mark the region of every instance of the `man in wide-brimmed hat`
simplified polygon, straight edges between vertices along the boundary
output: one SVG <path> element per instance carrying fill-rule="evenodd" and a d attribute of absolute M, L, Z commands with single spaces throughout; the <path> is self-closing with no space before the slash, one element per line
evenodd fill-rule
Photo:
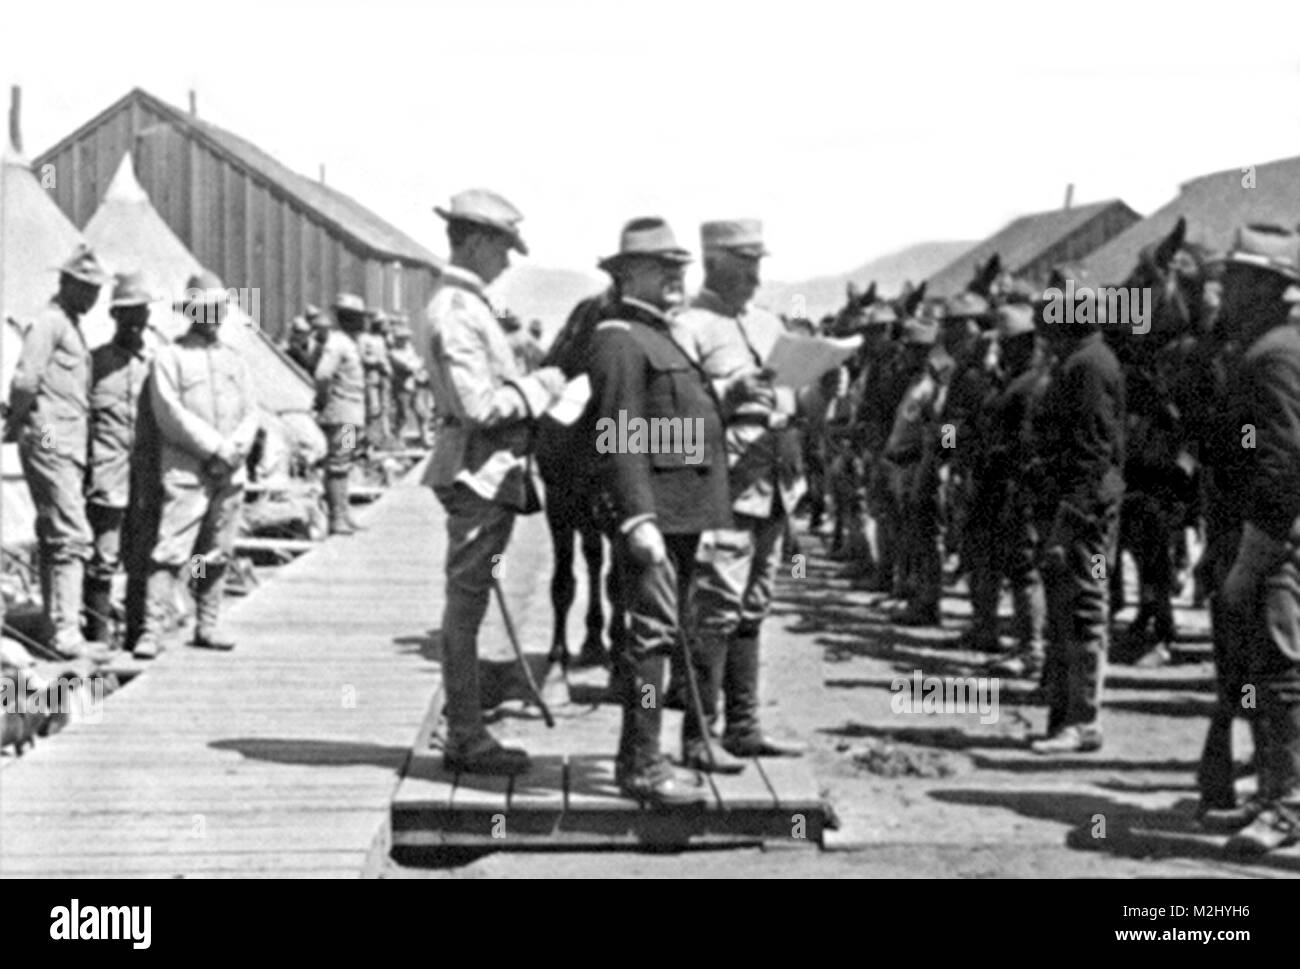
<path fill-rule="evenodd" d="M 122 528 L 128 504 L 132 454 L 135 441 L 139 404 L 152 356 L 144 339 L 149 322 L 151 297 L 139 273 L 117 275 L 109 309 L 115 323 L 114 338 L 92 351 L 90 407 L 89 471 L 86 496 L 88 519 L 94 535 L 93 553 L 85 577 L 86 636 L 89 640 L 108 641 L 112 580 L 121 566 Z"/>
<path fill-rule="evenodd" d="M 196 622 L 192 646 L 228 651 L 236 645 L 218 626 L 226 572 L 232 557 L 246 478 L 245 464 L 260 425 L 253 382 L 244 360 L 219 335 L 228 307 L 229 292 L 214 274 L 205 270 L 192 277 L 175 308 L 191 322 L 188 331 L 177 340 L 157 349 L 149 377 L 150 404 L 161 442 L 161 513 L 147 581 L 142 631 L 133 649 L 138 657 L 157 654 L 167 620 L 173 585 L 179 576 L 194 584 Z"/>
<path fill-rule="evenodd" d="M 1230 739 L 1217 750 L 1212 737 L 1207 742 L 1200 776 L 1203 807 L 1236 809 L 1239 824 L 1250 823 L 1227 843 L 1231 852 L 1262 853 L 1300 841 L 1300 603 L 1300 396 L 1300 328 L 1287 317 L 1300 296 L 1300 237 L 1272 224 L 1241 227 L 1229 252 L 1215 262 L 1222 266 L 1223 318 L 1235 328 L 1231 335 L 1245 350 L 1230 379 L 1231 412 L 1223 417 L 1229 434 L 1242 444 L 1222 466 L 1225 487 L 1206 517 L 1225 518 L 1237 527 L 1207 550 L 1219 590 L 1212 607 L 1217 662 L 1220 668 L 1220 704 L 1241 704 L 1243 694 L 1255 696 L 1253 727 L 1259 786 L 1253 802 L 1236 808 L 1232 785 Z"/>
<path fill-rule="evenodd" d="M 335 300 L 333 311 L 338 327 L 327 332 L 313 375 L 316 386 L 317 417 L 327 441 L 327 455 L 324 462 L 326 499 L 329 511 L 329 529 L 331 535 L 351 535 L 358 529 L 350 513 L 349 484 L 351 471 L 360 452 L 367 445 L 366 374 L 360 346 L 368 321 L 365 304 L 358 295 L 342 292 Z"/>
<path fill-rule="evenodd" d="M 398 313 L 393 316 L 392 325 L 389 335 L 388 359 L 392 374 L 391 392 L 392 396 L 393 430 L 399 445 L 403 445 L 412 415 L 416 419 L 421 443 L 425 441 L 427 415 L 417 401 L 417 392 L 421 383 L 427 388 L 427 377 L 422 359 L 412 344 L 412 331 L 406 314 Z"/>
<path fill-rule="evenodd" d="M 89 419 L 90 354 L 79 326 L 82 316 L 94 306 L 107 276 L 93 252 L 82 244 L 59 269 L 58 291 L 27 331 L 12 380 L 5 441 L 17 441 L 23 469 L 36 511 L 42 587 L 48 642 L 60 655 L 71 658 L 86 655 L 88 649 L 81 627 L 85 562 L 90 558 L 93 535 L 86 516 L 83 486 L 88 451 Z"/>
<path fill-rule="evenodd" d="M 529 457 L 530 425 L 554 403 L 564 389 L 564 376 L 554 367 L 523 375 L 484 289 L 508 267 L 510 251 L 528 252 L 517 227 L 522 218 L 517 208 L 495 192 L 475 188 L 455 195 L 448 207 L 435 209 L 446 221 L 451 255 L 416 334 L 417 348 L 426 358 L 439 423 L 424 480 L 447 511 L 446 592 L 442 629 L 447 725 L 443 761 L 450 770 L 471 773 L 512 774 L 527 770 L 530 762 L 524 750 L 500 745 L 485 728 L 480 703 L 477 640 L 497 569 L 506 550 L 516 513 L 541 508 Z"/>
<path fill-rule="evenodd" d="M 615 300 L 592 334 L 590 376 L 594 401 L 589 411 L 588 440 L 594 444 L 597 487 L 615 557 L 627 617 L 625 638 L 616 644 L 613 682 L 623 707 L 615 780 L 625 795 L 659 807 L 702 802 L 707 794 L 699 773 L 674 769 L 660 750 L 665 664 L 688 631 L 681 626 L 701 533 L 731 525 L 721 403 L 693 348 L 688 350 L 670 313 L 684 301 L 684 270 L 691 257 L 676 241 L 671 229 L 661 218 L 642 218 L 626 223 L 618 251 L 598 264 L 614 278 Z M 693 711 L 694 727 L 682 735 L 687 747 L 702 728 Z M 659 435 L 652 449 L 646 439 Z"/>
<path fill-rule="evenodd" d="M 685 704 L 683 762 L 698 769 L 736 772 L 747 758 L 798 755 L 801 749 L 768 736 L 759 720 L 759 649 L 761 624 L 768 614 L 787 521 L 807 489 L 799 433 L 791 424 L 799 416 L 827 406 L 819 388 L 774 387 L 765 363 L 786 328 L 778 316 L 752 303 L 759 285 L 761 260 L 768 254 L 759 219 L 707 221 L 700 227 L 705 275 L 703 288 L 678 319 L 723 404 L 733 526 L 704 533 L 691 590 L 691 614 L 697 624 L 688 649 L 700 689 L 705 720 L 716 718 L 719 695 L 724 699 L 725 729 L 720 750 L 707 751 L 704 734 L 711 724 L 698 722 L 692 703 Z"/>
<path fill-rule="evenodd" d="M 356 338 L 365 374 L 366 435 L 369 445 L 375 449 L 383 449 L 391 443 L 390 406 L 392 371 L 388 356 L 389 315 L 381 309 L 376 308 L 368 312 L 366 329 Z"/>

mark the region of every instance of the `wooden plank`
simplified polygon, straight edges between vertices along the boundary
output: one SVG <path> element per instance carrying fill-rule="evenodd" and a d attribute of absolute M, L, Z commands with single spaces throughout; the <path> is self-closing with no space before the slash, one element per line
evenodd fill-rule
<path fill-rule="evenodd" d="M 567 766 L 567 758 L 562 755 L 533 756 L 530 770 L 525 774 L 515 777 L 511 787 L 507 817 L 506 841 L 518 837 L 532 837 L 549 838 L 558 827 L 565 808 L 565 789 Z"/>

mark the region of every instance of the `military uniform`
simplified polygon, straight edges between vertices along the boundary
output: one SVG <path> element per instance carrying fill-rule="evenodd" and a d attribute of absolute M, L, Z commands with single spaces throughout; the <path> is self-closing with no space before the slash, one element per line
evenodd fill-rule
<path fill-rule="evenodd" d="M 664 665 L 683 634 L 683 607 L 688 596 L 700 533 L 732 525 L 728 496 L 726 454 L 719 401 L 693 359 L 673 335 L 672 324 L 658 309 L 636 301 L 622 300 L 593 332 L 591 372 L 593 399 L 591 435 L 600 489 L 625 599 L 628 638 L 615 657 L 615 677 L 624 707 L 617 763 L 620 782 L 626 787 L 633 778 L 653 779 L 664 764 L 660 749 Z M 630 420 L 673 421 L 678 435 L 656 454 L 629 447 L 601 446 L 602 429 L 616 428 Z M 629 534 L 644 521 L 652 521 L 663 536 L 667 554 L 661 563 L 641 564 L 634 560 L 627 545 Z M 700 429 L 698 462 L 693 462 L 681 436 L 687 426 Z"/>
<path fill-rule="evenodd" d="M 7 439 L 17 440 L 21 463 L 36 512 L 36 530 L 40 553 L 42 589 L 49 642 L 66 655 L 80 654 L 84 642 L 80 628 L 85 563 L 91 556 L 93 535 L 87 516 L 83 489 L 88 451 L 89 417 L 90 354 L 79 326 L 80 318 L 69 310 L 61 298 L 56 296 L 27 329 L 11 385 Z"/>
<path fill-rule="evenodd" d="M 366 376 L 358 338 L 340 330 L 333 330 L 329 334 L 321 351 L 314 374 L 317 390 L 318 421 L 326 438 L 328 451 L 324 462 L 327 501 L 330 513 L 331 534 L 349 534 L 357 527 L 351 519 L 348 492 L 350 473 L 359 453 L 367 444 Z"/>
<path fill-rule="evenodd" d="M 776 409 L 755 401 L 732 402 L 727 392 L 736 379 L 760 370 L 785 328 L 777 316 L 758 307 L 733 307 L 707 288 L 676 318 L 676 325 L 693 348 L 719 399 L 724 400 L 725 438 L 733 527 L 704 532 L 699 546 L 690 601 L 696 635 L 691 643 L 706 719 L 715 715 L 719 688 L 725 699 L 724 749 L 748 757 L 766 747 L 758 719 L 759 631 L 762 622 L 769 612 L 787 519 L 806 491 L 799 431 L 789 425 L 800 408 L 792 389 L 776 387 Z M 805 395 L 805 412 L 817 404 Z"/>
<path fill-rule="evenodd" d="M 427 377 L 420 355 L 410 341 L 411 331 L 405 321 L 395 323 L 393 333 L 394 344 L 387 350 L 392 376 L 391 386 L 392 396 L 393 430 L 399 444 L 403 443 L 411 418 L 415 417 L 422 441 L 426 432 L 423 425 L 425 417 L 416 406 L 417 387 L 421 381 L 427 385 Z"/>
<path fill-rule="evenodd" d="M 109 612 L 111 582 L 121 566 L 122 528 L 128 504 L 132 454 L 141 395 L 150 364 L 150 354 L 145 348 L 130 349 L 113 340 L 92 351 L 92 387 L 90 395 L 90 470 L 86 495 L 87 513 L 94 535 L 93 556 L 86 573 L 85 598 L 90 640 L 102 640 L 108 634 L 104 618 Z"/>
<path fill-rule="evenodd" d="M 417 345 L 428 354 L 430 379 L 440 423 L 424 479 L 447 511 L 446 604 L 441 626 L 443 638 L 443 676 L 447 698 L 448 750 L 472 749 L 485 735 L 480 705 L 477 633 L 486 611 L 496 565 L 507 546 L 516 513 L 540 508 L 528 456 L 532 421 L 549 407 L 555 396 L 536 377 L 523 375 L 484 291 L 484 282 L 469 270 L 451 264 L 444 269 L 417 337 Z"/>
<path fill-rule="evenodd" d="M 386 340 L 382 333 L 368 332 L 358 335 L 356 342 L 364 372 L 366 436 L 370 445 L 377 448 L 383 446 L 390 439 L 389 422 L 389 406 L 392 372 Z"/>
<path fill-rule="evenodd" d="M 161 443 L 160 461 L 162 496 L 157 541 L 153 549 L 146 598 L 144 640 L 147 649 L 154 648 L 165 622 L 172 581 L 187 566 L 195 586 L 196 626 L 194 644 L 224 649 L 233 646 L 216 631 L 226 571 L 233 552 L 246 478 L 244 460 L 252 448 L 260 423 L 251 374 L 236 350 L 194 325 L 183 337 L 156 351 L 149 379 L 150 405 Z M 210 293 L 208 304 L 224 295 L 214 276 L 191 281 L 190 291 Z M 235 462 L 231 468 L 217 456 L 224 450 Z"/>
<path fill-rule="evenodd" d="M 1036 413 L 1031 416 L 1034 458 L 1043 468 L 1036 490 L 1036 516 L 1044 553 L 1043 575 L 1048 599 L 1047 651 L 1042 682 L 1049 709 L 1048 744 L 1069 728 L 1085 735 L 1083 750 L 1100 746 L 1099 714 L 1109 635 L 1109 602 L 1105 577 L 1114 566 L 1120 505 L 1123 495 L 1125 388 L 1118 360 L 1096 331 L 1066 345 L 1051 372 Z M 1070 749 L 1080 749 L 1069 736 Z"/>

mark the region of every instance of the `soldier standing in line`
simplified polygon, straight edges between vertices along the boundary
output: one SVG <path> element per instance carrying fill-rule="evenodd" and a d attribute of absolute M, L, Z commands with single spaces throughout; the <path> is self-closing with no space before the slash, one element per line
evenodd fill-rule
<path fill-rule="evenodd" d="M 366 445 L 366 376 L 359 346 L 366 322 L 365 306 L 360 297 L 350 293 L 341 293 L 333 308 L 338 324 L 338 329 L 330 331 L 319 356 L 314 374 L 318 420 L 327 441 L 328 449 L 324 464 L 326 497 L 329 513 L 330 535 L 351 535 L 359 528 L 350 513 L 349 490 L 350 475 L 359 451 Z"/>
<path fill-rule="evenodd" d="M 785 326 L 775 314 L 751 304 L 759 285 L 759 262 L 767 254 L 759 220 L 706 222 L 700 227 L 705 267 L 704 287 L 675 321 L 722 401 L 733 527 L 706 531 L 700 539 L 690 603 L 695 635 L 688 640 L 706 720 L 716 717 L 719 691 L 724 696 L 725 724 L 721 750 L 709 755 L 702 735 L 712 724 L 699 724 L 692 704 L 687 704 L 682 762 L 697 769 L 739 772 L 744 758 L 800 755 L 801 749 L 766 736 L 759 721 L 759 639 L 761 624 L 769 613 L 787 520 L 806 490 L 799 431 L 791 424 L 797 417 L 825 407 L 825 396 L 815 387 L 797 395 L 790 387 L 774 387 L 763 368 Z"/>
<path fill-rule="evenodd" d="M 89 443 L 89 396 L 91 356 L 79 326 L 82 316 L 94 306 L 107 276 L 91 249 L 81 245 L 60 269 L 58 292 L 27 331 L 12 380 L 4 440 L 17 441 L 24 474 L 35 509 L 41 580 L 48 644 L 64 658 L 80 658 L 90 651 L 81 628 L 85 563 L 91 558 L 93 535 L 86 513 L 84 482 Z"/>
<path fill-rule="evenodd" d="M 131 462 L 140 399 L 152 356 L 145 346 L 144 333 L 149 321 L 151 297 L 145 290 L 140 274 L 119 275 L 111 299 L 110 312 L 115 322 L 114 338 L 91 352 L 90 431 L 87 515 L 94 537 L 93 554 L 86 573 L 84 598 L 85 602 L 87 638 L 93 641 L 108 641 L 112 580 L 121 567 L 122 529 L 128 503 Z"/>
<path fill-rule="evenodd" d="M 312 325 L 304 316 L 297 316 L 290 323 L 288 338 L 285 347 L 286 354 L 308 374 L 313 374 L 315 367 L 317 346 Z"/>
<path fill-rule="evenodd" d="M 193 646 L 229 651 L 236 644 L 219 630 L 218 623 L 226 570 L 232 556 L 246 477 L 245 463 L 260 425 L 251 375 L 239 354 L 220 339 L 219 331 L 227 309 L 228 292 L 214 274 L 204 271 L 189 280 L 184 298 L 175 305 L 192 324 L 181 338 L 157 349 L 149 377 L 150 406 L 161 442 L 160 468 L 162 501 L 158 533 L 147 580 L 142 632 L 134 647 L 135 656 L 148 658 L 158 653 L 175 580 L 187 566 L 194 583 L 196 620 Z"/>
<path fill-rule="evenodd" d="M 399 446 L 404 446 L 406 435 L 412 416 L 416 416 L 416 421 L 422 421 L 415 406 L 417 383 L 420 379 L 427 380 L 422 359 L 411 342 L 412 332 L 406 314 L 394 314 L 391 332 L 391 343 L 388 354 L 392 375 L 392 398 L 393 430 Z M 421 427 L 421 439 L 424 433 Z"/>
<path fill-rule="evenodd" d="M 368 327 L 356 338 L 365 375 L 366 438 L 369 446 L 377 450 L 387 447 L 391 438 L 389 423 L 389 405 L 392 373 L 388 349 L 388 316 L 381 310 L 374 310 L 368 314 Z"/>
<path fill-rule="evenodd" d="M 1043 470 L 1035 495 L 1047 605 L 1047 645 L 1041 684 L 1049 707 L 1047 735 L 1031 744 L 1038 753 L 1090 752 L 1102 746 L 1100 714 L 1105 665 L 1108 653 L 1110 612 L 1107 576 L 1115 564 L 1120 503 L 1123 497 L 1124 431 L 1126 419 L 1125 389 L 1120 365 L 1100 333 L 1102 308 L 1094 290 L 1078 294 L 1071 323 L 1062 304 L 1044 306 L 1045 331 L 1056 358 L 1031 418 L 1034 460 Z"/>
<path fill-rule="evenodd" d="M 434 209 L 446 220 L 451 253 L 417 334 L 417 348 L 425 354 L 440 422 L 425 479 L 446 511 L 446 598 L 442 622 L 444 683 L 448 726 L 443 761 L 448 770 L 470 773 L 513 774 L 528 770 L 530 760 L 524 750 L 501 745 L 484 727 L 481 708 L 477 639 L 495 578 L 494 571 L 506 549 L 516 514 L 541 508 L 527 453 L 532 423 L 558 399 L 566 383 L 556 368 L 542 368 L 527 376 L 521 372 L 484 289 L 508 267 L 510 250 L 528 253 L 517 227 L 523 216 L 498 194 L 477 188 L 454 195 L 449 208 Z"/>
<path fill-rule="evenodd" d="M 623 702 L 622 726 L 616 763 L 616 781 L 624 795 L 654 807 L 701 803 L 708 797 L 700 774 L 672 767 L 660 750 L 665 665 L 686 634 L 685 608 L 701 532 L 731 526 L 721 405 L 708 379 L 667 314 L 684 300 L 684 269 L 690 258 L 662 218 L 641 218 L 625 224 L 617 253 L 599 264 L 613 277 L 618 300 L 593 333 L 591 375 L 593 402 L 588 423 L 606 529 L 611 538 L 627 615 L 627 635 L 615 653 L 614 686 Z M 668 427 L 670 438 L 655 449 L 633 446 L 632 427 Z M 683 747 L 700 728 L 697 720 L 693 728 L 683 726 Z"/>

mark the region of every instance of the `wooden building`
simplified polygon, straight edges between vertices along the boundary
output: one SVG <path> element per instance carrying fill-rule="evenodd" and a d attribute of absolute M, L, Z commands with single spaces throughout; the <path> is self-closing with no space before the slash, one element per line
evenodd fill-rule
<path fill-rule="evenodd" d="M 425 309 L 443 260 L 344 193 L 289 169 L 250 142 L 136 88 L 35 159 L 35 170 L 53 173 L 51 196 L 77 227 L 84 227 L 97 208 L 125 153 L 132 152 L 140 183 L 167 224 L 202 264 L 216 272 L 228 287 L 257 289 L 263 330 L 276 338 L 308 302 L 326 308 L 339 291 L 356 292 L 371 306 L 417 314 Z"/>

